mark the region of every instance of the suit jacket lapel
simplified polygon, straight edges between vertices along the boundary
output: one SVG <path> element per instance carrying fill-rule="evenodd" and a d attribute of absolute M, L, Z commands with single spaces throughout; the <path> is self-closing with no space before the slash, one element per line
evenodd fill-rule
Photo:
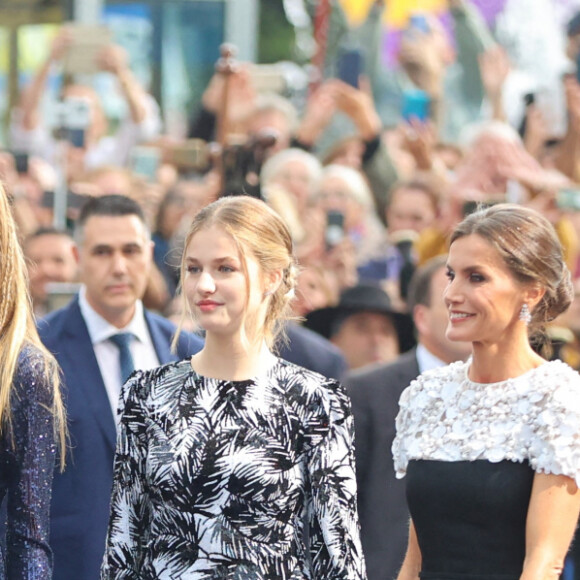
<path fill-rule="evenodd" d="M 159 324 L 157 324 L 155 320 L 147 310 L 144 311 L 145 318 L 153 344 L 159 360 L 160 364 L 164 364 L 170 362 L 178 360 L 178 358 L 171 352 L 170 347 L 171 339 Z"/>
<path fill-rule="evenodd" d="M 66 358 L 67 364 L 66 374 L 73 378 L 75 384 L 67 386 L 70 392 L 71 388 L 78 390 L 78 394 L 86 400 L 86 407 L 92 412 L 108 443 L 114 452 L 116 444 L 116 427 L 114 417 L 86 324 L 80 310 L 77 300 L 71 304 L 68 317 L 62 331 L 68 335 L 63 342 L 63 354 Z"/>

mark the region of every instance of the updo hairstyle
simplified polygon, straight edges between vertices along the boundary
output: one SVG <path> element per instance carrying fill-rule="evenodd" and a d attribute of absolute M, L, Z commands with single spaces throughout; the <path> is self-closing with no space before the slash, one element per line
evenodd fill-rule
<path fill-rule="evenodd" d="M 530 336 L 542 335 L 545 325 L 567 309 L 573 300 L 574 292 L 570 273 L 566 265 L 561 244 L 553 227 L 547 219 L 534 210 L 514 204 L 501 203 L 475 212 L 466 217 L 456 228 L 451 235 L 450 244 L 465 236 L 475 234 L 486 240 L 498 253 L 516 280 L 525 285 L 536 284 L 545 289 L 545 294 L 532 311 L 532 319 L 528 327 Z"/>
<path fill-rule="evenodd" d="M 279 215 L 264 202 L 251 197 L 242 195 L 221 198 L 205 207 L 195 216 L 185 238 L 184 249 L 188 246 L 193 236 L 201 230 L 216 226 L 221 228 L 232 237 L 238 249 L 245 277 L 248 300 L 251 282 L 248 272 L 246 257 L 248 253 L 252 253 L 260 266 L 262 274 L 266 276 L 278 270 L 282 270 L 283 274 L 282 280 L 277 289 L 267 297 L 269 305 L 263 327 L 260 331 L 269 346 L 273 346 L 282 333 L 285 321 L 293 319 L 291 305 L 297 281 L 298 269 L 292 250 L 292 240 L 289 230 Z M 185 259 L 181 261 L 181 280 L 185 277 L 186 270 Z M 184 296 L 184 312 L 191 312 Z"/>

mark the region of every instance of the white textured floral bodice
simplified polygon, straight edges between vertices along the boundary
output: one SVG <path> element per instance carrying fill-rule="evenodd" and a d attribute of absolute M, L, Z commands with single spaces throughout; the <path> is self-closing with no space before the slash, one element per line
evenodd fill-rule
<path fill-rule="evenodd" d="M 469 362 L 459 362 L 421 374 L 401 395 L 399 412 L 396 422 L 397 435 L 392 447 L 397 478 L 404 477 L 409 460 L 422 459 L 449 461 L 470 461 L 482 459 L 497 463 L 505 459 L 521 462 L 527 460 L 536 472 L 563 474 L 573 478 L 580 486 L 580 375 L 562 361 L 551 361 L 518 377 L 497 383 L 480 384 L 468 379 Z"/>

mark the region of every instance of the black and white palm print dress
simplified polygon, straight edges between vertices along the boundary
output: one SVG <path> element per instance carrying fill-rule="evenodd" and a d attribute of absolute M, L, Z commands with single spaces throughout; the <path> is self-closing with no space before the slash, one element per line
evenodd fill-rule
<path fill-rule="evenodd" d="M 277 358 L 276 363 L 261 376 L 245 381 L 223 381 L 198 375 L 187 360 L 135 373 L 123 388 L 110 521 L 101 579 L 234 580 L 365 579 L 366 575 L 359 536 L 353 445 L 353 424 L 349 400 L 341 384 Z"/>

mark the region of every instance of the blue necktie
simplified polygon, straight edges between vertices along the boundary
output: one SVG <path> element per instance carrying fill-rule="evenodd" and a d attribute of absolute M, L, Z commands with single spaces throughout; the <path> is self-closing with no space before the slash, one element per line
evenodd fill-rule
<path fill-rule="evenodd" d="M 135 369 L 134 362 L 130 348 L 130 344 L 134 338 L 133 333 L 118 333 L 110 337 L 110 340 L 119 348 L 119 354 L 121 378 L 121 385 L 125 382 L 129 376 Z"/>

